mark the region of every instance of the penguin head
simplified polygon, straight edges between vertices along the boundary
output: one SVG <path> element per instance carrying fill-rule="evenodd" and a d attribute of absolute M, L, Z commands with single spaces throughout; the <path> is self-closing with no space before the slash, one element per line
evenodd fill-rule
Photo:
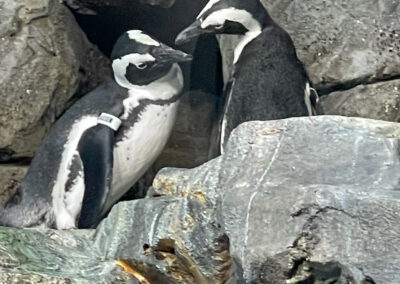
<path fill-rule="evenodd" d="M 139 30 L 130 30 L 121 35 L 115 43 L 111 56 L 114 77 L 117 83 L 123 87 L 130 88 L 137 86 L 144 86 L 149 84 L 166 75 L 169 71 L 174 63 L 188 61 L 192 60 L 192 56 L 178 50 L 173 49 Z"/>
<path fill-rule="evenodd" d="M 259 0 L 210 0 L 203 10 L 199 14 L 195 22 L 180 33 L 177 37 L 175 41 L 176 44 L 182 44 L 202 34 L 208 33 L 221 34 L 229 34 L 244 35 L 250 32 L 259 32 L 264 28 L 269 25 L 271 20 L 268 13 L 262 5 Z"/>

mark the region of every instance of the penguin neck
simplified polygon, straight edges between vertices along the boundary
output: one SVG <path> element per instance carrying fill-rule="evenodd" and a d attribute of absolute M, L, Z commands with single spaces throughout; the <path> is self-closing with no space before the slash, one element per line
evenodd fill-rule
<path fill-rule="evenodd" d="M 233 63 L 236 64 L 240 57 L 246 45 L 261 34 L 263 30 L 269 26 L 274 24 L 268 13 L 259 1 L 257 1 L 257 7 L 256 11 L 259 11 L 255 14 L 251 14 L 252 18 L 245 26 L 248 30 L 241 38 L 234 51 L 234 59 Z"/>
<path fill-rule="evenodd" d="M 128 90 L 129 96 L 136 97 L 141 99 L 160 100 L 167 100 L 179 93 L 180 93 L 183 87 L 183 77 L 182 72 L 178 64 L 174 63 L 171 68 L 167 73 L 167 74 L 152 82 L 146 85 L 135 85 L 128 82 L 128 83 L 121 82 L 116 75 L 115 78 L 116 82 L 122 87 Z"/>
<path fill-rule="evenodd" d="M 249 42 L 250 42 L 254 39 L 261 34 L 262 31 L 261 26 L 259 29 L 255 29 L 247 32 L 246 34 L 242 36 L 239 42 L 235 48 L 234 51 L 234 57 L 233 64 L 236 64 L 239 59 L 241 54 L 242 54 L 243 50 Z"/>

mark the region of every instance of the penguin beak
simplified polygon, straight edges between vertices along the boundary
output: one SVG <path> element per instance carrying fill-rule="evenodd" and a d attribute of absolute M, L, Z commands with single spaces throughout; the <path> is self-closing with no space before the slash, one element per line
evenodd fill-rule
<path fill-rule="evenodd" d="M 201 25 L 200 20 L 197 20 L 185 29 L 179 33 L 175 40 L 175 44 L 180 45 L 188 42 L 192 39 L 195 38 L 204 33 L 206 33 L 209 31 L 201 29 Z"/>
<path fill-rule="evenodd" d="M 190 61 L 193 59 L 192 55 L 187 54 L 179 50 L 176 50 L 162 43 L 161 48 L 160 48 L 154 51 L 154 55 L 157 57 L 157 61 L 161 63 L 166 63 L 185 62 Z"/>

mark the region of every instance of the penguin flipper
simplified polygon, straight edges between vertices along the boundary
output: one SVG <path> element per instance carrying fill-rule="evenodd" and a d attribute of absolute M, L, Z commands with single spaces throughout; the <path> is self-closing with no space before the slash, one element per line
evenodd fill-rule
<path fill-rule="evenodd" d="M 228 129 L 232 122 L 229 117 L 229 109 L 231 101 L 233 88 L 235 83 L 235 81 L 232 75 L 230 79 L 227 83 L 225 87 L 224 93 L 226 94 L 225 99 L 223 110 L 220 121 L 219 130 L 219 138 L 220 154 L 224 154 L 224 149 L 228 140 L 230 133 L 232 129 Z"/>
<path fill-rule="evenodd" d="M 111 188 L 113 164 L 113 152 L 115 140 L 115 134 L 114 130 L 107 126 L 99 124 L 85 131 L 80 140 L 78 147 L 79 154 L 82 161 L 84 172 L 84 179 L 85 189 L 80 216 L 78 222 L 78 228 L 90 228 L 98 224 L 104 213 L 104 207 Z"/>
<path fill-rule="evenodd" d="M 310 97 L 312 108 L 312 114 L 314 115 L 318 115 L 318 111 L 319 96 L 316 90 L 317 89 L 315 89 L 311 87 L 310 90 Z"/>
<path fill-rule="evenodd" d="M 318 114 L 317 109 L 318 104 L 319 100 L 319 96 L 317 92 L 314 88 L 311 87 L 309 82 L 307 82 L 305 88 L 305 101 L 309 115 L 309 116 L 313 116 Z"/>

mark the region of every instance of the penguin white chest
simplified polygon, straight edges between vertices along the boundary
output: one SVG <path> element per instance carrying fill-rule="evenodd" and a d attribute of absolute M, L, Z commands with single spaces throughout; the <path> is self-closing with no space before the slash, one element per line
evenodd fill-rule
<path fill-rule="evenodd" d="M 110 200 L 112 203 L 114 199 L 119 199 L 123 193 L 127 190 L 140 178 L 156 159 L 163 149 L 169 137 L 175 121 L 179 102 L 174 102 L 169 104 L 161 105 L 150 104 L 146 106 L 133 126 L 125 130 L 122 140 L 115 145 L 114 152 L 114 164 L 112 190 Z"/>

